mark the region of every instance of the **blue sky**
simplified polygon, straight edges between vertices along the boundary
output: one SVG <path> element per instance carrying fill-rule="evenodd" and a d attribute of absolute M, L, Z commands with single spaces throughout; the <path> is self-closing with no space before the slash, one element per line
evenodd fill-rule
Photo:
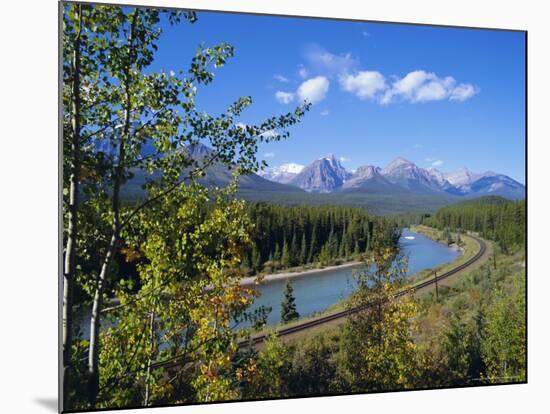
<path fill-rule="evenodd" d="M 451 171 L 463 166 L 477 172 L 491 170 L 506 174 L 524 184 L 525 107 L 524 33 L 514 32 L 444 28 L 420 26 L 199 12 L 195 25 L 165 26 L 153 69 L 185 70 L 198 44 L 212 45 L 225 40 L 235 46 L 235 57 L 216 73 L 214 83 L 199 90 L 197 102 L 200 108 L 214 114 L 221 112 L 238 96 L 251 95 L 254 102 L 239 121 L 243 123 L 256 123 L 269 116 L 288 112 L 304 99 L 314 102 L 312 108 L 301 123 L 290 130 L 292 136 L 286 141 L 263 145 L 259 154 L 271 165 L 293 162 L 306 164 L 329 153 L 339 156 L 347 170 L 370 164 L 382 167 L 398 156 L 404 157 L 423 167 L 434 166 L 443 171 Z"/>

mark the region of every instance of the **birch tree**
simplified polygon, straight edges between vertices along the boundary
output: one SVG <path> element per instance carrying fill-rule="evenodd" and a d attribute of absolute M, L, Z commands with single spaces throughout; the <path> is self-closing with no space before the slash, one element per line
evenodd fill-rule
<path fill-rule="evenodd" d="M 343 384 L 343 389 L 354 392 L 393 390 L 413 387 L 415 383 L 418 356 L 417 347 L 413 339 L 414 327 L 414 320 L 419 310 L 410 293 L 400 298 L 395 298 L 393 294 L 403 287 L 404 279 L 407 269 L 407 260 L 397 253 L 392 243 L 386 244 L 379 234 L 375 233 L 372 250 L 365 262 L 365 268 L 354 273 L 358 288 L 351 297 L 348 304 L 350 308 L 358 308 L 362 310 L 350 316 L 346 323 L 342 337 L 339 369 Z"/>
<path fill-rule="evenodd" d="M 252 102 L 251 97 L 240 97 L 231 104 L 225 113 L 213 117 L 195 106 L 195 97 L 200 87 L 210 84 L 214 78 L 213 69 L 223 66 L 234 53 L 233 47 L 227 43 L 198 48 L 187 72 L 151 72 L 149 68 L 153 61 L 164 23 L 178 24 L 182 20 L 195 22 L 195 13 L 131 7 L 67 4 L 64 9 L 64 95 L 65 110 L 70 116 L 64 117 L 64 158 L 69 175 L 65 179 L 68 197 L 66 223 L 64 288 L 67 292 L 64 298 L 64 351 L 65 367 L 70 366 L 72 304 L 70 299 L 71 285 L 76 278 L 79 257 L 75 250 L 75 244 L 85 246 L 93 241 L 83 239 L 76 226 L 78 212 L 85 208 L 79 201 L 80 196 L 109 229 L 98 236 L 105 244 L 99 251 L 101 257 L 97 266 L 82 283 L 92 298 L 88 360 L 88 407 L 95 407 L 100 385 L 99 369 L 101 313 L 107 296 L 113 296 L 109 284 L 114 260 L 121 246 L 121 233 L 130 230 L 139 214 L 157 203 L 161 203 L 175 191 L 200 177 L 213 165 L 223 165 L 229 168 L 238 168 L 244 175 L 255 171 L 262 165 L 256 158 L 258 143 L 283 139 L 288 136 L 287 127 L 299 121 L 308 107 L 304 105 L 285 115 L 268 118 L 260 124 L 237 127 L 236 120 Z M 124 186 L 135 176 L 147 176 L 143 199 L 129 205 L 122 205 Z M 207 143 L 213 151 L 199 159 L 190 156 L 190 150 L 201 143 Z M 85 93 L 86 109 L 78 108 L 79 98 Z M 83 189 L 83 170 L 88 182 Z M 87 68 L 86 76 L 82 74 L 83 66 Z"/>

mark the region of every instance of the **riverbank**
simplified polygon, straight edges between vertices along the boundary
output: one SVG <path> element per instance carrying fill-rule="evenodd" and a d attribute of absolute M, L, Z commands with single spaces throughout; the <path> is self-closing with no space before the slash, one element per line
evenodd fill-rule
<path fill-rule="evenodd" d="M 480 248 L 479 244 L 472 238 L 466 234 L 461 235 L 462 239 L 463 245 L 459 247 L 455 244 L 457 250 L 461 252 L 461 254 L 454 262 L 443 264 L 443 265 L 421 271 L 410 278 L 410 282 L 413 284 L 420 282 L 432 277 L 435 273 L 440 274 L 448 271 L 466 262 L 478 252 Z M 440 231 L 434 228 L 422 225 L 415 225 L 410 227 L 412 231 L 416 232 L 425 236 L 436 242 L 448 246 L 440 237 Z M 456 232 L 451 234 L 456 238 Z"/>
<path fill-rule="evenodd" d="M 455 243 L 449 245 L 441 238 L 439 230 L 423 225 L 412 225 L 410 227 L 411 231 L 421 234 L 425 236 L 434 241 L 464 253 L 464 249 L 460 246 Z M 456 239 L 457 233 L 452 233 Z"/>
<path fill-rule="evenodd" d="M 343 269 L 360 265 L 360 261 L 355 260 L 355 261 L 344 263 L 345 264 L 327 266 L 323 268 L 316 268 L 292 271 L 292 269 L 282 272 L 242 278 L 240 282 L 241 286 L 245 286 L 254 285 L 267 282 L 284 279 L 288 279 L 318 274 L 329 271 Z M 439 239 L 438 234 L 433 234 L 438 230 L 423 226 L 411 226 L 411 231 L 421 234 L 436 242 L 440 243 L 452 249 L 459 251 L 463 255 L 465 254 L 465 250 L 457 245 L 448 246 Z"/>
<path fill-rule="evenodd" d="M 415 289 L 415 296 L 421 296 L 435 289 L 436 283 L 425 284 L 428 280 L 433 279 L 434 270 L 441 278 L 439 286 L 452 287 L 457 279 L 479 268 L 489 260 L 493 252 L 491 243 L 483 239 L 479 242 L 469 235 L 464 235 L 464 240 L 468 242 L 465 246 L 465 253 L 452 262 L 416 273 L 410 277 L 409 282 L 404 288 L 426 285 Z M 337 327 L 345 321 L 345 316 L 333 318 L 334 315 L 343 311 L 347 308 L 347 297 L 335 303 L 325 310 L 287 324 L 282 324 L 266 327 L 258 332 L 255 336 L 261 336 L 271 332 L 285 331 L 290 328 L 293 332 L 284 334 L 284 341 L 293 341 L 300 340 Z M 318 321 L 328 319 L 318 324 L 312 324 L 313 321 Z M 478 255 L 480 249 L 484 251 L 482 255 Z"/>
<path fill-rule="evenodd" d="M 287 279 L 312 275 L 330 271 L 348 268 L 361 265 L 361 261 L 354 261 L 338 265 L 328 266 L 323 268 L 319 268 L 311 269 L 300 271 L 293 272 L 289 271 L 285 272 L 271 274 L 260 277 L 261 281 L 260 283 L 284 279 Z M 258 277 L 254 276 L 255 277 L 247 277 L 243 278 L 240 282 L 241 286 L 244 286 L 257 284 Z"/>

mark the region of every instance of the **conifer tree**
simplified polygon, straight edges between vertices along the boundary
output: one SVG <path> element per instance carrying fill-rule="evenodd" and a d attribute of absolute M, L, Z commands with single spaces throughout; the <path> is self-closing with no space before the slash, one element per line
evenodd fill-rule
<path fill-rule="evenodd" d="M 312 230 L 312 234 L 311 238 L 309 255 L 307 260 L 309 263 L 313 262 L 315 255 L 317 247 L 317 230 L 316 232 L 317 227 L 315 223 Z"/>
<path fill-rule="evenodd" d="M 278 261 L 281 259 L 279 244 L 277 241 L 275 244 L 275 249 L 273 255 L 273 260 L 277 262 Z"/>
<path fill-rule="evenodd" d="M 347 250 L 346 243 L 345 235 L 343 233 L 339 247 L 338 254 L 339 257 L 344 257 L 348 254 L 346 254 Z"/>
<path fill-rule="evenodd" d="M 289 267 L 290 263 L 290 257 L 288 245 L 286 241 L 286 239 L 283 244 L 282 252 L 281 257 L 281 264 L 283 268 L 285 268 Z"/>
<path fill-rule="evenodd" d="M 299 255 L 297 243 L 296 230 L 294 230 L 289 253 L 289 261 L 291 266 L 294 266 L 298 264 L 298 253 Z"/>
<path fill-rule="evenodd" d="M 281 322 L 285 323 L 299 318 L 299 314 L 296 309 L 295 298 L 293 292 L 293 288 L 291 283 L 288 279 L 285 288 L 283 300 L 281 306 Z"/>
<path fill-rule="evenodd" d="M 252 268 L 253 268 L 255 272 L 260 272 L 262 269 L 261 255 L 260 255 L 256 246 L 257 245 L 253 245 L 252 252 Z"/>
<path fill-rule="evenodd" d="M 331 258 L 331 254 L 329 244 L 328 242 L 323 245 L 319 254 L 319 262 L 323 265 L 328 265 L 330 262 Z"/>
<path fill-rule="evenodd" d="M 299 260 L 300 264 L 305 264 L 307 260 L 307 243 L 305 233 L 303 233 L 302 237 L 300 253 Z"/>

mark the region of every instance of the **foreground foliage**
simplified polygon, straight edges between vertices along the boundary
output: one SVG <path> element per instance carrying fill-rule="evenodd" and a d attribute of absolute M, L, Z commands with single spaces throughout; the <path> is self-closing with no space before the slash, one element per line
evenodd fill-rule
<path fill-rule="evenodd" d="M 525 275 L 518 263 L 519 255 L 504 257 L 497 271 L 486 266 L 466 276 L 452 289 L 440 288 L 439 302 L 432 293 L 418 300 L 408 297 L 398 301 L 386 300 L 381 313 L 374 307 L 351 318 L 342 327 L 311 335 L 294 342 L 286 343 L 273 336 L 258 357 L 265 362 L 257 366 L 261 376 L 255 388 L 245 388 L 244 398 L 268 397 L 272 396 L 287 397 L 429 388 L 522 382 L 526 380 Z M 394 290 L 386 283 L 384 289 L 377 293 L 383 297 Z"/>
<path fill-rule="evenodd" d="M 227 315 L 237 315 L 247 303 L 237 291 L 218 292 L 221 285 L 235 285 L 226 270 L 235 266 L 249 231 L 243 227 L 232 242 L 214 247 L 207 240 L 217 241 L 216 227 L 227 224 L 227 232 L 236 231 L 231 218 L 220 209 L 211 211 L 212 217 L 202 215 L 216 195 L 206 195 L 194 185 L 210 166 L 217 165 L 244 174 L 251 174 L 263 165 L 255 158 L 259 142 L 278 141 L 288 136 L 287 128 L 300 120 L 309 106 L 304 104 L 287 114 L 267 118 L 257 125 L 237 126 L 237 119 L 252 102 L 249 96 L 239 97 L 221 114 L 213 116 L 196 107 L 195 99 L 200 89 L 212 83 L 215 69 L 224 66 L 234 53 L 234 47 L 224 42 L 210 46 L 200 46 L 190 58 L 188 71 L 168 72 L 151 70 L 163 26 L 184 22 L 194 23 L 198 17 L 193 12 L 101 5 L 66 3 L 63 9 L 63 156 L 64 247 L 63 342 L 63 408 L 93 408 L 131 404 L 147 405 L 168 393 L 176 380 L 159 385 L 161 375 L 148 369 L 160 352 L 159 332 L 165 333 L 179 326 L 195 325 L 183 332 L 205 338 L 206 344 L 193 349 L 194 367 L 201 366 L 200 375 L 186 380 L 200 401 L 226 397 L 229 379 L 224 376 L 231 358 L 232 344 L 225 336 Z M 148 291 L 178 296 L 174 281 L 182 278 L 197 282 L 183 287 L 195 296 L 169 306 Z M 89 340 L 82 341 L 74 325 L 75 304 L 90 307 Z M 142 189 L 146 197 L 128 205 L 121 196 L 125 186 L 138 174 L 146 178 Z M 117 295 L 123 303 L 123 311 L 117 312 L 117 329 L 101 330 L 107 302 Z M 203 143 L 213 150 L 205 157 L 198 158 L 191 155 Z M 198 228 L 193 240 L 177 240 L 193 224 Z M 127 267 L 140 274 L 132 287 L 124 274 Z M 212 295 L 200 294 L 205 277 L 209 279 Z M 175 207 L 176 200 L 189 209 L 190 216 Z M 131 293 L 143 299 L 129 306 Z M 244 209 L 227 201 L 223 208 Z M 192 254 L 187 250 L 190 242 L 199 250 Z M 144 395 L 132 391 L 143 385 Z"/>
<path fill-rule="evenodd" d="M 525 206 L 522 202 L 455 206 L 443 209 L 425 222 L 441 228 L 474 230 L 499 243 L 500 259 L 463 279 L 455 288 L 416 302 L 412 297 L 394 298 L 392 294 L 402 287 L 406 265 L 395 250 L 400 232 L 392 221 L 371 216 L 364 209 L 336 207 L 284 207 L 262 204 L 246 205 L 236 198 L 238 176 L 256 171 L 262 166 L 256 157 L 259 143 L 287 138 L 287 128 L 300 121 L 309 105 L 299 106 L 292 112 L 243 128 L 236 121 L 252 101 L 250 97 L 237 98 L 221 115 L 211 116 L 195 106 L 197 92 L 215 79 L 213 70 L 226 64 L 235 51 L 226 43 L 199 48 L 190 59 L 189 71 L 174 73 L 150 71 L 163 23 L 195 22 L 196 14 L 138 8 L 68 3 L 63 7 L 63 164 L 64 241 L 63 346 L 64 409 L 94 409 L 362 391 L 371 391 L 492 382 L 512 382 L 525 380 L 524 222 Z M 240 285 L 241 276 L 306 264 L 329 264 L 353 258 L 365 260 L 368 269 L 356 275 L 359 287 L 348 303 L 363 309 L 348 319 L 343 329 L 308 339 L 302 344 L 287 345 L 273 335 L 261 350 L 238 347 L 262 321 L 262 312 L 247 312 L 257 292 Z M 222 190 L 197 184 L 213 164 L 235 172 L 231 185 Z M 126 204 L 120 194 L 136 174 L 145 175 L 144 198 Z M 90 309 L 88 339 L 74 325 L 77 305 Z M 289 287 L 283 320 L 298 318 Z M 212 150 L 202 158 L 191 156 L 204 142 Z M 252 322 L 248 330 L 235 330 L 240 321 Z"/>

